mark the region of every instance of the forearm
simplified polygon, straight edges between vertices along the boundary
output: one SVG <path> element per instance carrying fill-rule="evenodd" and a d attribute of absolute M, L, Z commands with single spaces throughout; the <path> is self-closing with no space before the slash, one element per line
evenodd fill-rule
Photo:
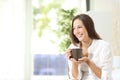
<path fill-rule="evenodd" d="M 72 63 L 72 75 L 76 80 L 78 77 L 78 64 L 76 63 Z"/>
<path fill-rule="evenodd" d="M 97 77 L 101 78 L 101 73 L 102 75 L 101 69 L 94 64 L 94 63 L 89 60 L 86 62 L 91 69 L 96 75 Z"/>

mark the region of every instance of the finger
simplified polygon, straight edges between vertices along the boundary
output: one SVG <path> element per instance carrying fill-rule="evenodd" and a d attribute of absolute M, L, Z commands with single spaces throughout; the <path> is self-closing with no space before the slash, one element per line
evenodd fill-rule
<path fill-rule="evenodd" d="M 84 62 L 88 60 L 88 57 L 84 57 L 77 60 L 79 61 L 83 61 Z"/>
<path fill-rule="evenodd" d="M 70 53 L 69 55 L 68 53 L 67 58 L 70 59 L 71 57 Z"/>
<path fill-rule="evenodd" d="M 84 60 L 88 57 L 81 57 L 83 58 L 79 58 L 78 60 Z"/>
<path fill-rule="evenodd" d="M 77 59 L 80 61 L 85 60 L 82 58 Z"/>
<path fill-rule="evenodd" d="M 71 51 L 71 49 L 68 49 L 64 52 L 66 53 L 70 53 Z"/>
<path fill-rule="evenodd" d="M 78 61 L 79 64 L 84 62 L 84 59 L 79 58 Z"/>
<path fill-rule="evenodd" d="M 66 58 L 69 60 L 71 57 L 70 58 L 71 55 L 70 54 L 66 54 Z"/>
<path fill-rule="evenodd" d="M 68 49 L 67 49 L 65 53 L 65 54 L 68 60 L 69 59 L 70 59 L 71 54 L 70 51 L 72 50 Z"/>
<path fill-rule="evenodd" d="M 73 58 L 69 59 L 73 62 L 78 63 L 78 61 L 77 61 Z"/>

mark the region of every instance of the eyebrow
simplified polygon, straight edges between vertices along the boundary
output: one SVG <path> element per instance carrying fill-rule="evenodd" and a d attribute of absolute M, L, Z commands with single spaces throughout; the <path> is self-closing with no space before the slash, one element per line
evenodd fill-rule
<path fill-rule="evenodd" d="M 82 25 L 76 25 L 78 26 L 73 26 L 73 28 L 76 27 L 82 27 Z"/>

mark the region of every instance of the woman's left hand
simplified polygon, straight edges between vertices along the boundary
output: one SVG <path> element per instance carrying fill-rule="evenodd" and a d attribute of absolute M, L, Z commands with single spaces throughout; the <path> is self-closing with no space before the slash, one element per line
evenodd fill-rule
<path fill-rule="evenodd" d="M 86 63 L 89 61 L 88 57 L 84 56 L 86 57 L 79 58 L 78 61 L 79 64 L 83 62 L 87 62 Z"/>

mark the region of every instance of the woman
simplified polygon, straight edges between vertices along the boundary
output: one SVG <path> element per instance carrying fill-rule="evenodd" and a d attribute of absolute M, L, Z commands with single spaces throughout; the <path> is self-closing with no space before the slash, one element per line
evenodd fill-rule
<path fill-rule="evenodd" d="M 94 23 L 90 16 L 89 16 L 86 14 L 82 14 L 75 16 L 72 21 L 71 37 L 72 43 L 68 49 L 66 51 L 66 56 L 68 60 L 69 67 L 69 71 L 70 79 L 75 80 L 112 80 L 111 76 L 112 70 L 112 53 L 110 45 L 105 41 L 101 39 L 95 30 L 94 25 Z M 79 48 L 83 49 L 82 50 L 83 57 L 81 58 L 77 61 L 73 58 L 71 58 L 71 49 L 76 47 Z"/>

